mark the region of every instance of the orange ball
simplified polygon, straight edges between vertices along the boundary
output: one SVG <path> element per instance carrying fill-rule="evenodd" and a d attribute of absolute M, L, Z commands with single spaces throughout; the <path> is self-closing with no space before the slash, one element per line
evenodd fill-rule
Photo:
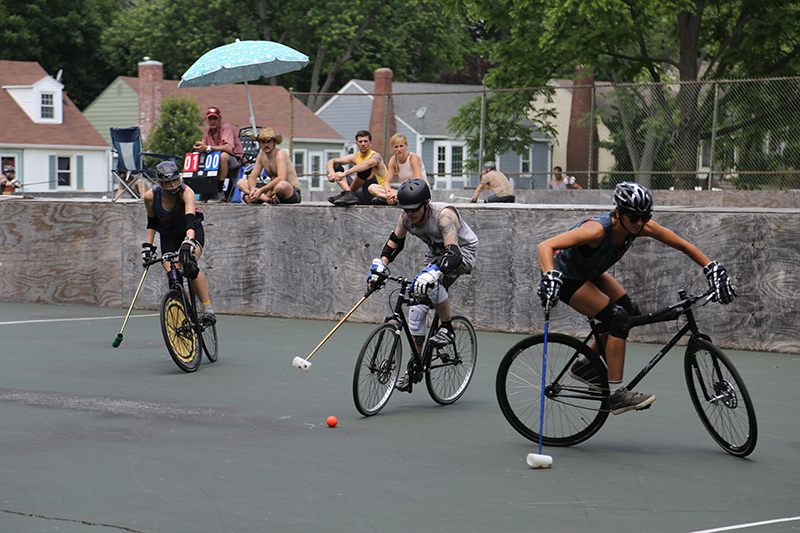
<path fill-rule="evenodd" d="M 336 426 L 338 423 L 338 419 L 334 416 L 329 416 L 327 419 L 327 425 L 332 428 Z"/>

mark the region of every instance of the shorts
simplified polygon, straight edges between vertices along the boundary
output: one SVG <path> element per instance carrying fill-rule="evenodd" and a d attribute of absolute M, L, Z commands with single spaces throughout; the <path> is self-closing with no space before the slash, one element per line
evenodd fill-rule
<path fill-rule="evenodd" d="M 570 300 L 575 293 L 586 283 L 592 280 L 564 279 L 562 283 L 559 299 L 568 305 Z"/>
<path fill-rule="evenodd" d="M 297 204 L 302 202 L 301 194 L 301 190 L 293 186 L 293 192 L 292 196 L 288 199 L 280 198 L 280 203 L 285 204 Z"/>
<path fill-rule="evenodd" d="M 160 234 L 161 250 L 162 254 L 170 252 L 178 252 L 182 243 L 185 238 L 185 234 L 181 235 L 166 235 Z M 203 226 L 200 222 L 195 225 L 195 239 L 202 249 L 204 245 L 204 231 Z"/>
<path fill-rule="evenodd" d="M 515 203 L 515 196 L 507 196 L 499 197 L 493 194 L 485 200 L 485 203 Z"/>
<path fill-rule="evenodd" d="M 378 184 L 377 178 L 373 174 L 373 177 L 365 181 L 364 185 L 358 189 L 354 190 L 359 200 L 359 204 L 364 205 L 371 205 L 372 200 L 373 196 L 368 189 L 370 185 L 374 184 Z M 351 176 L 347 176 L 348 185 L 352 185 L 353 179 Z"/>
<path fill-rule="evenodd" d="M 236 178 L 238 175 L 238 170 L 241 166 L 241 161 L 236 156 L 228 154 L 228 178 Z"/>

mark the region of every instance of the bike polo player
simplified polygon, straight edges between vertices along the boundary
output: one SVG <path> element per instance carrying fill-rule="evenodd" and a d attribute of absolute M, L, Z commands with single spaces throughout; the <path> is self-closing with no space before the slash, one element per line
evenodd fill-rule
<path fill-rule="evenodd" d="M 216 317 L 212 309 L 207 281 L 204 275 L 198 268 L 197 261 L 201 255 L 204 243 L 203 214 L 196 206 L 195 192 L 183 182 L 178 168 L 174 161 L 164 161 L 156 167 L 156 186 L 144 194 L 144 200 L 147 213 L 147 233 L 146 242 L 142 244 L 142 259 L 145 264 L 157 258 L 156 247 L 153 243 L 156 233 L 160 234 L 162 254 L 178 251 L 185 275 L 192 280 L 192 286 L 199 298 L 202 305 L 201 317 L 205 324 L 216 324 Z"/>
<path fill-rule="evenodd" d="M 544 307 L 549 310 L 559 299 L 585 316 L 591 317 L 604 324 L 608 332 L 601 337 L 607 356 L 610 410 L 614 415 L 646 408 L 655 400 L 655 396 L 629 391 L 622 385 L 626 344 L 631 316 L 640 314 L 638 306 L 607 270 L 621 258 L 637 237 L 650 237 L 682 252 L 703 268 L 710 288 L 714 289 L 714 300 L 728 305 L 737 294 L 725 268 L 716 261 L 711 261 L 694 245 L 652 220 L 653 198 L 649 190 L 635 183 L 625 182 L 617 185 L 614 193 L 615 211 L 585 219 L 566 232 L 539 243 L 537 248 L 540 265 L 543 272 L 537 291 Z M 594 377 L 591 367 L 578 360 L 570 370 L 570 376 L 591 385 Z"/>
<path fill-rule="evenodd" d="M 412 293 L 419 298 L 429 300 L 435 308 L 442 325 L 429 341 L 434 347 L 442 347 L 453 341 L 455 336 L 451 322 L 451 308 L 447 290 L 460 275 L 471 273 L 476 261 L 478 242 L 477 236 L 452 205 L 441 202 L 431 202 L 431 192 L 426 181 L 417 177 L 402 182 L 397 194 L 398 205 L 403 211 L 394 230 L 382 250 L 381 257 L 373 260 L 367 282 L 370 287 L 381 279 L 376 274 L 385 273 L 388 266 L 402 250 L 408 233 L 417 236 L 429 246 L 424 259 L 424 269 L 414 278 L 411 288 Z M 418 352 L 422 352 L 426 331 L 426 321 L 429 305 L 422 303 L 409 308 L 409 329 L 414 337 Z M 396 383 L 397 390 L 410 391 L 411 382 L 407 373 Z"/>

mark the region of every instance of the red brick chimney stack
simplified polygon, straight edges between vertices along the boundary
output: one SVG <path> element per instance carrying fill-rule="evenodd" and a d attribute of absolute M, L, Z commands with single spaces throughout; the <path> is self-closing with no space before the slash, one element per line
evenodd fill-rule
<path fill-rule="evenodd" d="M 379 68 L 374 72 L 375 92 L 369 127 L 373 140 L 373 149 L 379 152 L 387 162 L 391 154 L 388 144 L 389 140 L 397 131 L 393 105 L 393 98 L 389 96 L 388 101 L 388 128 L 384 127 L 387 116 L 387 100 L 386 95 L 391 95 L 393 91 L 392 87 L 393 71 L 388 68 Z"/>
<path fill-rule="evenodd" d="M 590 177 L 587 172 L 589 167 L 589 160 L 590 140 L 595 125 L 589 123 L 591 111 L 594 82 L 593 74 L 590 67 L 580 66 L 575 70 L 572 94 L 572 101 L 567 144 L 567 157 L 565 173 L 576 177 L 578 182 L 582 187 L 586 188 Z M 592 156 L 592 168 L 595 173 L 597 169 L 597 149 L 595 145 Z"/>
<path fill-rule="evenodd" d="M 148 57 L 144 57 L 143 61 L 138 64 L 139 94 L 139 119 L 138 124 L 143 140 L 145 140 L 154 127 L 159 115 L 159 109 L 161 104 L 162 96 L 163 64 L 157 61 L 153 61 Z"/>

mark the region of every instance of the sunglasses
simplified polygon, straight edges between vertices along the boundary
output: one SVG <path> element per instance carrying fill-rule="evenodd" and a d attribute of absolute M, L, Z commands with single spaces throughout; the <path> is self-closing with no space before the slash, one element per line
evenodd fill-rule
<path fill-rule="evenodd" d="M 403 209 L 404 212 L 408 214 L 412 214 L 418 212 L 423 206 L 424 208 L 424 204 L 414 209 Z"/>
<path fill-rule="evenodd" d="M 627 215 L 631 223 L 634 224 L 638 223 L 641 219 L 645 223 L 652 219 L 652 213 L 646 213 L 648 214 L 641 215 L 637 213 L 623 212 L 623 214 Z"/>

